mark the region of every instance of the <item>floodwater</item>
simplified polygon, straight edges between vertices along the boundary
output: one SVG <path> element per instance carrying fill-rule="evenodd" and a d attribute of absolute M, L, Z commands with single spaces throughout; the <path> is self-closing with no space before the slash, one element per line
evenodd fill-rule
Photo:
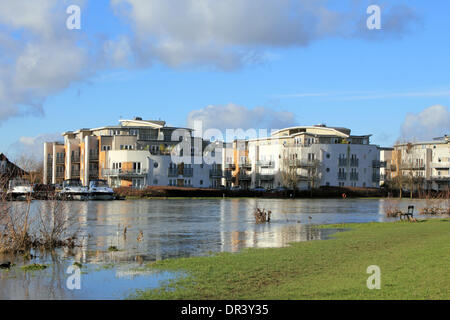
<path fill-rule="evenodd" d="M 137 289 L 157 288 L 163 282 L 183 275 L 166 272 L 149 271 L 144 268 L 146 262 L 170 258 L 206 255 L 216 252 L 237 252 L 244 248 L 282 247 L 296 241 L 322 240 L 341 230 L 314 228 L 318 224 L 325 224 L 382 221 L 393 220 L 385 217 L 384 209 L 388 204 L 387 200 L 378 199 L 254 199 L 188 199 L 67 202 L 65 208 L 76 217 L 81 247 L 73 250 L 59 250 L 53 254 L 32 251 L 34 258 L 30 261 L 18 256 L 0 256 L 0 264 L 10 260 L 16 265 L 10 270 L 0 270 L 0 299 L 125 299 Z M 253 214 L 256 207 L 272 211 L 272 221 L 266 224 L 255 224 Z M 75 262 L 81 263 L 80 288 L 71 288 L 67 283 L 74 271 L 67 269 Z M 415 205 L 417 213 L 426 201 L 416 200 L 402 200 L 395 203 L 400 209 L 405 210 L 411 204 Z M 20 267 L 32 263 L 46 264 L 48 269 L 26 272 Z M 48 210 L 48 201 L 34 201 L 31 206 L 33 211 Z M 112 245 L 120 251 L 113 252 L 107 251 Z"/>

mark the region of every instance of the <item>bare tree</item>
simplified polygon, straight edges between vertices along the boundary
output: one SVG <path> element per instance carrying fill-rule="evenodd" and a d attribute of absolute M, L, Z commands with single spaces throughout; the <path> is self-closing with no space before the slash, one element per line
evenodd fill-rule
<path fill-rule="evenodd" d="M 32 155 L 24 154 L 20 154 L 15 161 L 16 164 L 25 171 L 27 172 L 27 177 L 29 181 L 31 184 L 42 183 L 43 179 L 43 166 L 42 161 L 40 161 L 33 156 Z"/>
<path fill-rule="evenodd" d="M 281 174 L 283 185 L 287 188 L 291 188 L 295 191 L 297 188 L 300 176 L 299 177 L 298 170 L 296 160 L 296 154 L 292 152 L 291 148 L 285 146 L 282 153 L 282 159 L 281 164 L 282 162 Z"/>
<path fill-rule="evenodd" d="M 313 191 L 318 185 L 321 179 L 321 170 L 322 166 L 320 160 L 315 159 L 310 162 L 310 165 L 308 169 L 308 179 L 310 183 L 310 187 L 311 197 L 313 196 Z"/>

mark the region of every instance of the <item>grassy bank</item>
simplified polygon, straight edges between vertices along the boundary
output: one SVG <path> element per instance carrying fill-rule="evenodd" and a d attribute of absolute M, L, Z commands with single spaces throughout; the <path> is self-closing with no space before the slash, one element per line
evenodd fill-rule
<path fill-rule="evenodd" d="M 334 226 L 351 230 L 336 234 L 333 240 L 293 243 L 290 247 L 267 249 L 248 249 L 236 254 L 223 253 L 208 257 L 197 257 L 166 260 L 154 263 L 148 267 L 160 270 L 183 271 L 189 275 L 170 283 L 157 290 L 141 291 L 137 293 L 137 298 L 148 299 L 450 299 L 450 219 L 443 219 L 409 223 L 405 222 L 338 225 Z M 381 269 L 381 290 L 369 290 L 365 284 L 369 275 L 365 271 L 369 265 L 378 265 Z"/>

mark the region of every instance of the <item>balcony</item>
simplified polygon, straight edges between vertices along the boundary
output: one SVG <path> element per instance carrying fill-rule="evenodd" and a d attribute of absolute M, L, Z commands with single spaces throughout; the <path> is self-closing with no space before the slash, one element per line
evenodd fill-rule
<path fill-rule="evenodd" d="M 56 172 L 56 178 L 64 178 L 64 172 Z"/>
<path fill-rule="evenodd" d="M 341 167 L 349 165 L 348 164 L 348 159 L 346 158 L 339 158 L 338 161 L 338 166 L 342 166 Z"/>
<path fill-rule="evenodd" d="M 177 168 L 169 168 L 168 171 L 168 177 L 179 177 L 177 176 L 192 177 L 193 175 L 193 168 L 183 168 L 185 169 Z"/>
<path fill-rule="evenodd" d="M 355 172 L 351 172 L 350 175 L 350 181 L 358 181 L 359 179 L 359 173 Z"/>
<path fill-rule="evenodd" d="M 99 159 L 99 154 L 98 152 L 96 153 L 90 153 L 89 156 L 89 160 L 92 161 L 98 161 Z"/>
<path fill-rule="evenodd" d="M 315 165 L 315 164 L 314 160 L 298 159 L 290 159 L 289 162 L 289 166 L 292 167 L 296 167 L 300 168 L 305 167 L 311 167 Z"/>
<path fill-rule="evenodd" d="M 262 168 L 274 168 L 275 164 L 274 161 L 266 161 L 262 160 L 264 161 L 258 161 L 257 160 L 256 165 Z"/>
<path fill-rule="evenodd" d="M 210 172 L 210 178 L 217 179 L 221 179 L 223 177 L 223 173 L 222 170 L 215 169 L 211 169 Z"/>
<path fill-rule="evenodd" d="M 431 178 L 432 181 L 441 182 L 450 182 L 450 175 L 433 175 Z"/>
<path fill-rule="evenodd" d="M 229 170 L 225 170 L 224 173 L 224 178 L 228 180 L 231 180 L 232 178 L 232 172 Z"/>
<path fill-rule="evenodd" d="M 92 177 L 98 177 L 99 173 L 99 170 L 97 169 L 90 169 L 89 172 L 89 176 Z"/>
<path fill-rule="evenodd" d="M 436 163 L 433 163 L 432 167 L 436 169 L 450 169 L 450 162 L 440 162 Z"/>
<path fill-rule="evenodd" d="M 147 175 L 147 169 L 135 170 L 112 169 L 103 169 L 102 172 L 102 176 L 106 176 L 107 177 L 111 176 L 118 177 L 141 177 Z"/>
<path fill-rule="evenodd" d="M 350 159 L 350 166 L 353 167 L 359 167 L 359 159 L 355 158 L 351 158 L 353 159 Z"/>
<path fill-rule="evenodd" d="M 225 169 L 231 170 L 235 170 L 236 169 L 236 165 L 233 163 L 229 164 L 225 164 Z"/>
<path fill-rule="evenodd" d="M 65 162 L 65 157 L 57 157 L 56 160 L 56 164 L 64 164 Z"/>
<path fill-rule="evenodd" d="M 74 155 L 72 156 L 71 157 L 71 162 L 74 163 L 79 163 L 80 161 L 80 155 Z"/>
<path fill-rule="evenodd" d="M 274 175 L 270 174 L 257 174 L 256 176 L 256 180 L 263 181 L 273 181 L 274 179 Z"/>
<path fill-rule="evenodd" d="M 239 163 L 239 167 L 249 169 L 251 169 L 252 165 L 251 163 L 246 161 L 246 162 Z"/>
<path fill-rule="evenodd" d="M 251 175 L 245 174 L 244 174 L 241 173 L 237 175 L 238 180 L 241 181 L 250 181 L 251 179 Z"/>
<path fill-rule="evenodd" d="M 347 173 L 338 173 L 338 180 L 346 180 L 347 178 Z"/>

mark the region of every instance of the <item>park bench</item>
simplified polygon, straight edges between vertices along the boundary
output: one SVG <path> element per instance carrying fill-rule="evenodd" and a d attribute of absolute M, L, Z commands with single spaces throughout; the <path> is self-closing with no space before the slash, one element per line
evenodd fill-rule
<path fill-rule="evenodd" d="M 401 212 L 400 215 L 400 220 L 406 219 L 411 220 L 413 220 L 414 206 L 410 205 L 412 206 L 408 206 L 408 211 L 406 212 Z"/>

